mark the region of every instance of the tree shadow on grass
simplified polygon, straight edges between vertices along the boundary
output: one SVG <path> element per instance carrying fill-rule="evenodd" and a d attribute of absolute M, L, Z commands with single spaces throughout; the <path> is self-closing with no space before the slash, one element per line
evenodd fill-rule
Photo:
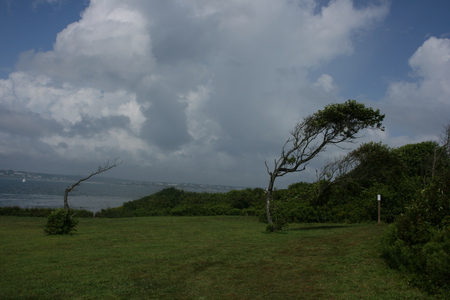
<path fill-rule="evenodd" d="M 288 231 L 298 231 L 315 230 L 320 230 L 333 229 L 344 228 L 349 226 L 335 225 L 337 226 L 331 225 L 328 226 L 319 226 L 307 227 L 293 228 L 289 228 L 285 230 Z"/>

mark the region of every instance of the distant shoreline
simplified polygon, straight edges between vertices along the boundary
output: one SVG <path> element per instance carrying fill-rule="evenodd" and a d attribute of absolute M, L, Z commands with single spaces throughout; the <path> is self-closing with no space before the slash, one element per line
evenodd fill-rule
<path fill-rule="evenodd" d="M 159 187 L 163 188 L 170 187 L 175 187 L 179 189 L 198 190 L 204 191 L 210 189 L 212 191 L 223 190 L 224 192 L 232 190 L 241 190 L 253 187 L 242 187 L 236 186 L 216 185 L 206 184 L 184 183 L 162 182 L 151 182 L 132 180 L 122 179 L 100 176 L 92 178 L 92 179 L 84 183 L 102 183 L 126 185 L 149 187 Z M 79 179 L 81 175 L 71 175 L 51 174 L 10 170 L 0 170 L 0 178 L 20 179 L 33 180 L 53 181 L 70 182 Z"/>

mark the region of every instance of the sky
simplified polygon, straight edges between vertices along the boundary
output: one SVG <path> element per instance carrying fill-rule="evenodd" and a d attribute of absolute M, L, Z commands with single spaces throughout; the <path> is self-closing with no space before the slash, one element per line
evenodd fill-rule
<path fill-rule="evenodd" d="M 0 0 L 0 168 L 56 174 L 89 174 L 107 161 L 118 157 L 124 163 L 108 172 L 105 176 L 144 181 L 210 184 L 266 188 L 269 179 L 265 163 L 271 168 L 295 124 L 328 104 L 354 99 L 385 114 L 385 131 L 365 130 L 355 144 L 343 145 L 344 149 L 330 146 L 307 166 L 306 170 L 279 178 L 275 184 L 280 189 L 298 181 L 314 181 L 316 171 L 328 160 L 370 141 L 380 142 L 394 148 L 407 144 L 433 140 L 438 141 L 444 127 L 450 119 L 450 1 L 446 0 L 193 0 L 186 1 L 176 0 Z"/>

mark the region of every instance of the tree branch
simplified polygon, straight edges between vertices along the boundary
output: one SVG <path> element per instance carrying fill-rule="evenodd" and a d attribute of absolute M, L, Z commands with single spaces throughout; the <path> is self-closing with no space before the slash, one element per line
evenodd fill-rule
<path fill-rule="evenodd" d="M 376 128 L 384 130 L 381 123 L 385 117 L 379 111 L 368 108 L 354 100 L 348 100 L 347 102 L 339 104 L 333 104 L 326 106 L 324 110 L 320 110 L 312 115 L 305 118 L 301 122 L 297 123 L 292 131 L 290 131 L 291 137 L 283 145 L 280 158 L 274 160 L 274 167 L 272 173 L 265 161 L 267 172 L 271 175 L 266 202 L 266 210 L 268 222 L 271 223 L 270 213 L 269 208 L 271 200 L 271 189 L 276 178 L 286 175 L 287 173 L 298 172 L 305 170 L 307 164 L 330 144 L 337 145 L 343 142 L 351 142 L 357 138 L 356 134 L 361 130 L 367 128 Z"/>
<path fill-rule="evenodd" d="M 96 172 L 92 172 L 89 176 L 82 178 L 75 183 L 67 187 L 65 191 L 64 202 L 64 207 L 69 210 L 68 199 L 68 194 L 83 182 L 89 179 L 94 176 L 107 171 L 121 164 L 123 161 L 118 162 L 118 158 L 114 158 L 114 163 L 110 165 L 110 160 L 107 161 L 104 166 L 99 166 L 97 171 Z"/>

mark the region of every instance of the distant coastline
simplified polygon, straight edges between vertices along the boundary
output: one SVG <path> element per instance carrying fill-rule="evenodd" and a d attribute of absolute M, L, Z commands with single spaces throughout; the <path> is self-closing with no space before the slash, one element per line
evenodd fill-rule
<path fill-rule="evenodd" d="M 137 181 L 99 176 L 97 176 L 86 182 L 87 183 L 104 183 L 122 185 L 126 185 L 148 187 L 158 187 L 163 189 L 167 187 L 174 187 L 178 189 L 191 191 L 212 192 L 227 192 L 231 190 L 242 190 L 248 187 L 229 186 L 188 183 L 156 182 Z M 0 172 L 0 178 L 8 178 L 22 180 L 22 179 L 31 180 L 59 181 L 66 182 L 70 182 L 78 180 L 81 176 L 75 175 L 49 174 L 24 171 L 8 170 L 1 169 Z"/>
<path fill-rule="evenodd" d="M 73 176 L 61 175 L 50 174 L 40 173 L 21 171 L 10 170 L 12 169 L 8 170 L 0 170 L 0 178 L 13 178 L 22 179 L 24 178 L 28 180 L 29 179 L 45 180 L 60 181 L 70 181 L 74 179 Z"/>
<path fill-rule="evenodd" d="M 95 212 L 108 208 L 121 206 L 125 202 L 135 200 L 155 193 L 164 189 L 173 187 L 177 189 L 190 192 L 207 193 L 226 193 L 232 190 L 243 190 L 246 188 L 240 187 L 185 183 L 155 182 L 144 182 L 97 176 L 85 182 L 79 186 L 75 192 L 70 195 L 71 208 L 84 209 Z M 78 175 L 65 175 L 38 173 L 33 172 L 9 170 L 0 170 L 0 207 L 5 207 L 18 206 L 24 208 L 47 207 L 62 207 L 64 201 L 62 201 L 65 188 L 80 178 Z"/>

